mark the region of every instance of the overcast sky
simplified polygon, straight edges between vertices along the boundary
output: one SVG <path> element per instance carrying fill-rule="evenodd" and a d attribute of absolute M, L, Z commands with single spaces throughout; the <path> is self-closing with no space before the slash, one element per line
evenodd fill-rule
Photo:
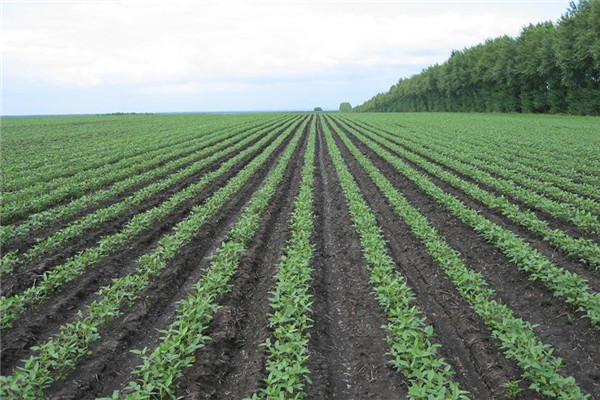
<path fill-rule="evenodd" d="M 524 25 L 547 20 L 556 21 L 568 6 L 569 1 L 332 1 L 328 2 L 306 1 L 187 1 L 48 1 L 42 2 L 2 1 L 2 115 L 127 112 L 261 110 L 310 110 L 316 106 L 336 110 L 342 100 L 355 105 L 388 88 L 400 78 L 417 73 L 426 66 L 446 60 L 452 49 L 461 49 L 504 34 L 516 36 Z"/>

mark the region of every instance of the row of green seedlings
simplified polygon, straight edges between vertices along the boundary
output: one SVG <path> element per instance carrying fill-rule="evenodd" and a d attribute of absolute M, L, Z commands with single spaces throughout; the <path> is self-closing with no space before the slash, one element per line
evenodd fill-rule
<path fill-rule="evenodd" d="M 185 143 L 183 149 L 175 147 L 173 152 L 166 153 L 163 149 L 152 151 L 97 169 L 82 172 L 80 177 L 76 175 L 62 179 L 60 184 L 51 188 L 44 184 L 29 191 L 25 191 L 5 194 L 2 199 L 1 211 L 6 221 L 11 221 L 16 218 L 26 216 L 33 212 L 39 212 L 65 199 L 72 199 L 114 183 L 131 176 L 159 166 L 167 160 L 179 157 L 194 150 L 197 146 L 196 139 L 192 139 L 192 143 Z"/>
<path fill-rule="evenodd" d="M 490 153 L 486 152 L 486 149 L 478 149 L 479 153 L 474 156 L 485 162 L 494 162 L 500 158 L 505 165 L 509 165 L 515 172 L 529 176 L 539 180 L 549 187 L 556 187 L 560 188 L 564 191 L 570 192 L 584 198 L 592 198 L 597 201 L 600 200 L 600 188 L 599 186 L 583 182 L 576 182 L 572 179 L 567 178 L 554 173 L 547 172 L 539 168 L 537 169 L 524 163 L 520 163 L 520 160 L 516 157 L 510 157 L 502 158 Z"/>
<path fill-rule="evenodd" d="M 358 134 L 353 130 L 354 137 L 391 165 L 399 172 L 415 183 L 429 196 L 485 239 L 496 247 L 510 260 L 515 264 L 518 269 L 525 272 L 531 280 L 539 280 L 556 296 L 561 298 L 567 303 L 573 306 L 585 316 L 590 319 L 594 327 L 600 328 L 600 294 L 592 292 L 587 280 L 558 266 L 513 232 L 494 223 L 463 203 L 462 201 L 438 187 L 427 177 L 413 169 L 400 159 L 368 137 L 373 137 L 367 133 Z M 381 141 L 394 152 L 397 146 L 390 142 Z"/>
<path fill-rule="evenodd" d="M 569 178 L 576 181 L 580 181 L 596 187 L 600 186 L 600 178 L 597 167 L 589 164 L 587 161 L 592 159 L 591 157 L 587 158 L 582 158 L 580 153 L 575 152 L 568 156 L 557 157 L 556 153 L 557 149 L 556 145 L 551 146 L 542 154 L 536 154 L 536 151 L 528 146 L 525 149 L 521 143 L 512 145 L 519 157 L 527 157 L 527 162 L 536 167 L 542 168 L 546 170 Z M 566 146 L 558 147 L 559 150 Z"/>
<path fill-rule="evenodd" d="M 7 225 L 0 227 L 0 245 L 4 246 L 16 239 L 27 236 L 34 231 L 59 222 L 122 194 L 135 187 L 154 181 L 157 177 L 193 162 L 204 154 L 203 148 L 217 144 L 224 140 L 228 140 L 244 133 L 253 133 L 261 128 L 257 127 L 253 129 L 247 129 L 228 134 L 217 131 L 216 135 L 208 135 L 196 144 L 197 150 L 187 156 L 177 158 L 158 168 L 155 168 L 144 173 L 129 177 L 105 189 L 100 190 L 92 194 L 85 195 L 66 204 L 28 216 L 24 222 L 18 225 Z M 279 124 L 279 122 L 274 122 L 263 129 L 271 128 Z"/>
<path fill-rule="evenodd" d="M 12 191 L 38 183 L 50 181 L 54 179 L 73 175 L 85 170 L 97 168 L 117 162 L 122 159 L 132 157 L 154 148 L 158 145 L 162 147 L 167 147 L 156 142 L 156 137 L 161 136 L 172 145 L 178 143 L 180 126 L 173 126 L 173 124 L 157 124 L 157 120 L 143 124 L 136 122 L 135 128 L 140 134 L 128 135 L 121 140 L 111 140 L 108 144 L 106 140 L 87 142 L 84 150 L 80 152 L 76 151 L 65 154 L 63 147 L 55 145 L 56 150 L 50 154 L 45 154 L 43 160 L 24 155 L 22 164 L 15 161 L 6 166 L 6 177 L 2 182 L 2 189 L 7 192 Z M 47 140 L 55 140 L 52 136 L 52 132 L 45 132 Z M 123 141 L 127 141 L 125 147 Z"/>
<path fill-rule="evenodd" d="M 202 205 L 196 206 L 188 217 L 177 224 L 173 232 L 163 236 L 156 247 L 151 253 L 140 256 L 137 261 L 137 266 L 133 274 L 120 278 L 115 278 L 109 286 L 104 287 L 97 292 L 97 298 L 87 307 L 86 314 L 80 313 L 77 321 L 62 325 L 59 334 L 32 349 L 37 352 L 24 361 L 24 366 L 17 369 L 13 375 L 0 377 L 0 398 L 42 398 L 44 390 L 54 381 L 65 377 L 67 373 L 75 368 L 78 360 L 82 356 L 90 353 L 89 346 L 100 337 L 100 329 L 123 313 L 125 308 L 131 306 L 144 292 L 152 281 L 158 278 L 168 265 L 169 261 L 175 258 L 182 247 L 190 243 L 208 221 L 220 212 L 227 201 L 240 191 L 248 181 L 267 161 L 290 134 L 289 130 L 280 136 L 258 155 L 223 187 L 217 191 Z M 295 148 L 301 135 L 297 133 L 287 149 Z M 290 151 L 286 149 L 287 159 L 291 158 Z M 202 340 L 201 334 L 191 340 Z M 182 341 L 175 346 L 183 346 Z"/>
<path fill-rule="evenodd" d="M 561 143 L 547 141 L 553 137 L 546 134 L 535 143 L 528 142 L 526 146 L 521 138 L 515 139 L 518 136 L 511 132 L 502 134 L 500 141 L 496 136 L 491 141 L 489 135 L 471 135 L 469 132 L 466 139 L 479 145 L 485 147 L 489 146 L 490 142 L 500 144 L 502 149 L 503 154 L 511 154 L 517 157 L 518 162 L 525 162 L 537 169 L 542 168 L 550 172 L 556 173 L 574 180 L 586 182 L 597 187 L 600 183 L 600 178 L 597 167 L 593 165 L 593 158 L 589 156 L 581 158 L 581 149 L 572 149 L 561 139 Z M 558 151 L 562 154 L 557 156 Z"/>
<path fill-rule="evenodd" d="M 222 128 L 212 132 L 198 132 L 190 134 L 181 133 L 187 140 L 175 143 L 168 147 L 160 146 L 156 149 L 96 169 L 86 170 L 71 176 L 59 178 L 50 182 L 45 182 L 11 193 L 4 194 L 3 199 L 6 215 L 9 220 L 22 215 L 28 214 L 32 211 L 42 210 L 66 198 L 72 199 L 140 173 L 159 167 L 167 161 L 178 159 L 198 150 L 200 144 L 213 136 L 224 134 L 232 129 Z M 12 210 L 19 210 L 19 215 L 13 214 Z"/>
<path fill-rule="evenodd" d="M 143 171 L 142 167 L 151 168 L 155 165 L 153 157 L 158 155 L 165 150 L 161 148 L 156 150 L 144 152 L 117 162 L 103 165 L 93 169 L 80 171 L 71 176 L 57 178 L 53 181 L 43 181 L 33 186 L 9 193 L 3 193 L 1 210 L 7 221 L 11 221 L 17 218 L 25 216 L 33 212 L 39 212 L 60 201 L 82 195 L 88 191 L 96 189 L 135 173 Z M 194 136 L 190 135 L 186 142 L 194 140 Z"/>
<path fill-rule="evenodd" d="M 544 157 L 536 157 L 531 155 L 528 146 L 526 151 L 523 150 L 523 145 L 520 145 L 521 149 L 521 154 L 512 156 L 512 160 L 517 163 L 522 163 L 532 168 L 564 179 L 571 182 L 576 182 L 576 187 L 590 190 L 597 195 L 600 184 L 600 178 L 597 174 L 597 169 L 595 170 L 591 167 L 582 163 L 586 161 L 580 155 L 568 159 L 564 158 L 558 158 L 555 153 Z M 580 193 L 584 195 L 590 193 L 584 191 Z M 551 151 L 555 152 L 556 148 L 552 148 Z M 502 151 L 505 151 L 503 146 Z"/>
<path fill-rule="evenodd" d="M 23 265 L 52 251 L 60 248 L 70 241 L 82 237 L 85 233 L 121 216 L 147 200 L 172 187 L 215 163 L 220 159 L 245 147 L 257 139 L 263 133 L 259 131 L 254 133 L 246 133 L 226 138 L 214 138 L 213 144 L 195 153 L 195 159 L 211 155 L 206 158 L 198 160 L 191 165 L 163 179 L 141 189 L 119 202 L 98 210 L 70 223 L 65 227 L 46 238 L 40 239 L 19 258 L 18 250 L 7 253 L 0 260 L 0 272 L 5 273 L 10 272 Z"/>
<path fill-rule="evenodd" d="M 530 389 L 552 398 L 584 399 L 588 396 L 583 394 L 572 376 L 564 377 L 559 373 L 563 366 L 561 359 L 553 356 L 553 349 L 536 338 L 531 324 L 519 318 L 505 305 L 494 300 L 493 292 L 488 286 L 481 274 L 467 268 L 459 253 L 453 249 L 422 214 L 410 203 L 360 150 L 343 134 L 338 134 L 349 151 L 367 173 L 397 214 L 410 228 L 413 233 L 424 245 L 428 253 L 453 283 L 458 292 L 484 321 L 494 337 L 499 339 L 505 355 L 509 358 L 514 359 L 523 370 L 522 377 L 530 381 Z"/>
<path fill-rule="evenodd" d="M 3 199 L 6 203 L 23 202 L 42 194 L 49 194 L 49 192 L 75 185 L 81 185 L 83 190 L 100 183 L 94 179 L 100 177 L 106 179 L 104 186 L 129 175 L 125 174 L 130 171 L 137 171 L 135 173 L 142 171 L 141 166 L 148 165 L 147 169 L 154 167 L 172 153 L 174 158 L 177 154 L 184 154 L 185 150 L 196 145 L 197 141 L 206 138 L 207 132 L 194 132 L 190 126 L 188 129 L 183 131 L 180 138 L 161 137 L 160 145 L 156 146 L 157 142 L 151 142 L 145 152 L 134 156 L 121 159 L 114 163 L 107 163 L 97 168 L 81 170 L 72 175 L 53 179 L 27 186 L 23 186 L 15 190 L 5 192 Z M 173 153 L 178 149 L 181 153 Z M 209 130 L 208 135 L 212 134 Z"/>
<path fill-rule="evenodd" d="M 195 354 L 209 339 L 204 333 L 220 307 L 218 301 L 232 289 L 231 281 L 246 250 L 247 245 L 254 236 L 260 226 L 260 222 L 281 182 L 296 150 L 302 134 L 298 133 L 282 155 L 276 166 L 271 172 L 260 189 L 254 193 L 240 216 L 224 240 L 211 256 L 211 261 L 205 272 L 195 284 L 191 292 L 180 302 L 176 312 L 176 318 L 163 333 L 157 347 L 150 353 L 147 348 L 132 351 L 141 356 L 142 362 L 131 373 L 137 378 L 130 382 L 124 391 L 124 399 L 176 398 L 176 386 L 185 369 L 196 361 Z M 120 398 L 120 393 L 116 390 L 112 398 Z"/>
<path fill-rule="evenodd" d="M 391 364 L 408 380 L 408 397 L 416 399 L 432 398 L 439 399 L 467 399 L 468 392 L 462 389 L 451 378 L 455 371 L 438 354 L 439 343 L 433 342 L 434 334 L 432 326 L 428 325 L 422 311 L 415 305 L 415 296 L 402 275 L 397 272 L 397 268 L 387 249 L 383 234 L 374 214 L 366 202 L 357 183 L 346 165 L 328 127 L 324 124 L 323 128 L 328 149 L 346 199 L 352 222 L 358 234 L 369 272 L 374 295 L 387 314 L 387 324 L 383 326 L 387 332 L 386 340 L 390 346 Z"/>
<path fill-rule="evenodd" d="M 155 134 L 151 140 L 147 140 L 139 146 L 145 151 L 130 157 L 121 158 L 113 163 L 107 163 L 95 168 L 83 169 L 73 174 L 44 181 L 21 189 L 17 192 L 11 193 L 11 195 L 26 194 L 22 191 L 30 192 L 38 189 L 44 192 L 75 183 L 82 185 L 87 185 L 87 179 L 94 178 L 101 175 L 112 174 L 116 171 L 125 172 L 129 170 L 134 171 L 136 166 L 155 156 L 157 162 L 166 159 L 165 157 L 175 150 L 180 149 L 183 156 L 186 149 L 193 149 L 199 141 L 203 141 L 212 136 L 229 132 L 242 132 L 250 128 L 265 126 L 292 116 L 286 115 L 277 118 L 273 117 L 268 120 L 260 122 L 256 121 L 247 121 L 243 123 L 228 123 L 228 121 L 197 126 L 189 123 L 185 124 L 174 124 L 176 135 L 164 137 L 160 134 Z M 137 131 L 133 135 L 137 140 Z"/>
<path fill-rule="evenodd" d="M 594 213 L 600 212 L 600 205 L 592 199 L 600 200 L 600 188 L 589 184 L 578 184 L 556 175 L 537 170 L 520 163 L 515 163 L 515 159 L 504 158 L 484 148 L 471 146 L 463 142 L 458 143 L 448 138 L 438 138 L 431 132 L 414 134 L 404 138 L 412 141 L 419 140 L 431 149 L 445 153 L 455 159 L 466 161 L 470 164 L 516 182 L 529 188 L 558 200 Z M 565 182 L 568 188 L 562 188 Z"/>
<path fill-rule="evenodd" d="M 170 173 L 195 161 L 207 154 L 206 148 L 210 146 L 213 152 L 220 148 L 219 144 L 226 140 L 228 144 L 234 143 L 236 138 L 241 139 L 260 130 L 274 129 L 278 126 L 289 122 L 289 120 L 277 121 L 250 129 L 246 129 L 232 133 L 220 133 L 213 137 L 208 135 L 206 141 L 200 142 L 197 150 L 187 156 L 174 159 L 162 166 L 137 175 L 131 176 L 109 187 L 90 194 L 85 195 L 66 204 L 28 216 L 26 220 L 18 225 L 6 225 L 0 227 L 0 245 L 5 246 L 15 239 L 22 238 L 38 230 L 70 218 L 88 209 L 99 205 L 127 192 L 129 190 L 153 182 L 162 175 Z"/>
<path fill-rule="evenodd" d="M 11 322 L 30 306 L 40 302 L 52 293 L 60 289 L 67 283 L 79 276 L 102 260 L 115 253 L 124 249 L 130 241 L 153 228 L 187 201 L 194 198 L 198 192 L 221 176 L 225 174 L 251 154 L 256 152 L 260 149 L 274 137 L 279 136 L 274 143 L 278 143 L 292 132 L 295 126 L 291 126 L 281 133 L 273 131 L 258 142 L 244 150 L 221 165 L 217 170 L 207 173 L 197 182 L 176 193 L 166 201 L 155 207 L 137 215 L 119 232 L 102 238 L 96 247 L 86 249 L 80 254 L 44 273 L 37 285 L 13 296 L 0 298 L 0 327 L 4 329 L 11 326 Z"/>
<path fill-rule="evenodd" d="M 526 154 L 517 155 L 510 153 L 503 145 L 502 154 L 491 152 L 489 138 L 479 142 L 474 140 L 480 137 L 475 135 L 461 136 L 459 139 L 461 146 L 469 148 L 476 154 L 476 157 L 484 161 L 509 165 L 517 171 L 520 171 L 534 178 L 540 178 L 547 182 L 551 182 L 554 185 L 583 196 L 600 199 L 600 190 L 598 185 L 579 181 L 578 176 L 581 174 L 576 174 L 574 178 L 561 175 L 561 171 L 556 171 L 556 157 L 554 156 L 549 160 L 542 162 L 531 160 L 526 158 Z M 380 126 L 392 131 L 397 131 L 401 128 L 396 124 L 375 123 Z M 439 137 L 439 130 L 428 130 L 426 140 L 434 139 Z M 416 129 L 411 129 L 408 133 L 411 135 L 422 135 L 423 126 Z M 451 136 L 444 141 L 450 145 L 454 144 L 457 139 L 456 135 Z M 402 131 L 406 131 L 406 127 L 402 127 Z M 520 147 L 521 151 L 523 147 L 521 143 Z M 548 168 L 543 168 L 545 164 Z"/>
<path fill-rule="evenodd" d="M 439 140 L 433 137 L 422 135 L 413 135 L 404 139 L 417 144 L 422 144 L 431 151 L 439 152 L 456 160 L 465 162 L 470 165 L 488 172 L 505 179 L 513 181 L 539 194 L 570 205 L 577 208 L 594 213 L 600 212 L 600 204 L 587 196 L 600 195 L 600 191 L 597 187 L 585 186 L 587 190 L 592 189 L 591 193 L 586 191 L 584 196 L 560 189 L 554 183 L 545 181 L 536 173 L 531 177 L 515 168 L 514 163 L 504 160 L 497 163 L 479 159 L 481 152 L 479 149 L 468 150 L 466 146 L 459 146 L 453 142 Z"/>
<path fill-rule="evenodd" d="M 29 249 L 20 256 L 18 249 L 4 254 L 0 260 L 0 271 L 4 274 L 9 273 L 22 266 L 30 263 L 36 258 L 40 258 L 52 251 L 60 248 L 70 241 L 81 237 L 87 232 L 117 218 L 145 201 L 183 181 L 194 174 L 211 165 L 219 159 L 246 145 L 258 136 L 257 132 L 246 140 L 242 140 L 239 144 L 235 145 L 236 141 L 243 137 L 236 136 L 225 140 L 221 142 L 219 136 L 215 139 L 217 143 L 193 154 L 193 158 L 200 158 L 209 154 L 214 154 L 208 158 L 202 159 L 178 172 L 139 190 L 130 196 L 119 202 L 98 210 L 70 223 L 65 227 L 45 238 L 41 238 Z M 20 225 L 10 232 L 16 232 L 23 225 Z M 148 171 L 153 176 L 157 170 Z M 12 228 L 12 225 L 5 228 Z"/>
<path fill-rule="evenodd" d="M 85 159 L 71 160 L 80 169 L 72 169 L 71 164 L 54 167 L 58 176 L 44 176 L 43 181 L 33 170 L 31 175 L 26 175 L 19 180 L 5 183 L 4 193 L 30 191 L 38 187 L 46 190 L 58 187 L 72 180 L 82 181 L 88 177 L 104 174 L 114 169 L 126 168 L 142 160 L 148 159 L 143 155 L 151 153 L 160 156 L 172 149 L 193 145 L 198 139 L 202 140 L 208 136 L 231 131 L 242 131 L 250 127 L 259 125 L 256 121 L 248 120 L 241 123 L 208 123 L 198 126 L 193 124 L 183 125 L 172 124 L 166 132 L 158 132 L 154 129 L 148 129 L 149 134 L 142 134 L 138 133 L 133 135 L 133 140 L 139 142 L 132 153 L 120 155 L 108 153 L 103 156 L 95 152 Z M 122 152 L 123 145 L 118 142 L 117 153 Z M 101 143 L 106 147 L 106 141 L 99 141 L 93 143 Z M 144 131 L 144 125 L 137 129 Z M 272 121 L 280 118 L 269 118 Z M 270 122 L 265 120 L 261 125 Z M 127 139 L 132 140 L 131 135 Z M 88 163 L 85 167 L 82 163 Z"/>
<path fill-rule="evenodd" d="M 426 154 L 430 159 L 473 179 L 479 183 L 484 184 L 497 190 L 501 193 L 521 201 L 528 206 L 541 211 L 548 215 L 570 222 L 579 228 L 586 232 L 592 232 L 600 234 L 600 223 L 597 217 L 589 212 L 571 206 L 567 204 L 557 202 L 540 195 L 528 189 L 515 185 L 512 181 L 494 177 L 488 173 L 480 170 L 465 163 L 432 151 L 428 151 L 423 145 L 416 143 L 410 144 L 395 137 L 393 141 L 400 144 L 405 147 L 418 154 Z"/>
<path fill-rule="evenodd" d="M 512 203 L 503 196 L 497 196 L 481 188 L 477 185 L 459 177 L 440 166 L 428 161 L 422 157 L 392 143 L 394 137 L 379 130 L 364 129 L 363 133 L 379 143 L 390 148 L 395 152 L 409 160 L 434 176 L 460 190 L 472 198 L 480 202 L 492 210 L 499 212 L 511 221 L 523 227 L 542 238 L 553 246 L 577 258 L 597 270 L 600 270 L 600 246 L 591 240 L 582 238 L 575 239 L 562 230 L 550 228 L 546 221 L 538 218 L 536 214 L 528 210 L 521 210 L 519 206 Z M 383 137 L 389 141 L 383 141 Z"/>
<path fill-rule="evenodd" d="M 535 130 L 528 133 L 528 145 L 531 149 L 531 153 L 536 156 L 551 159 L 557 155 L 561 158 L 566 158 L 565 162 L 573 163 L 575 165 L 575 158 L 582 155 L 586 156 L 582 161 L 583 165 L 591 166 L 595 163 L 588 157 L 595 153 L 587 143 L 581 141 L 581 138 L 592 137 L 593 133 L 585 132 L 582 136 L 580 131 L 579 136 L 548 134 L 548 130 Z M 514 134 L 513 131 L 505 131 L 504 137 L 501 139 L 501 143 L 505 141 L 516 149 L 522 151 L 524 150 L 522 146 L 524 138 Z M 518 125 L 522 125 L 522 121 L 518 121 Z M 579 128 L 575 124 L 573 128 Z M 557 126 L 552 126 L 555 130 Z M 494 137 L 494 132 L 490 134 Z M 593 171 L 597 176 L 597 171 Z M 579 123 L 584 121 L 575 121 Z"/>
<path fill-rule="evenodd" d="M 593 148 L 586 142 L 585 137 L 576 139 L 575 143 L 566 141 L 564 137 L 560 138 L 558 143 L 549 141 L 554 135 L 543 134 L 538 138 L 536 143 L 530 143 L 525 147 L 521 141 L 522 140 L 512 141 L 515 136 L 512 131 L 504 136 L 500 142 L 504 150 L 505 145 L 510 150 L 510 154 L 515 154 L 518 160 L 524 159 L 527 164 L 532 166 L 537 169 L 541 169 L 570 179 L 579 182 L 596 187 L 600 186 L 600 175 L 597 168 L 594 164 L 594 153 Z M 485 145 L 486 141 L 478 138 L 472 138 L 479 140 L 480 144 Z"/>
<path fill-rule="evenodd" d="M 308 358 L 308 343 L 310 336 L 312 295 L 310 294 L 312 269 L 310 264 L 313 252 L 311 241 L 314 225 L 313 209 L 314 205 L 314 187 L 316 124 L 312 123 L 301 174 L 300 188 L 295 200 L 290 224 L 291 236 L 278 265 L 275 278 L 276 284 L 275 290 L 271 293 L 270 303 L 271 311 L 269 318 L 270 337 L 263 343 L 267 353 L 265 387 L 252 397 L 255 399 L 262 398 L 272 399 L 285 398 L 299 398 L 303 397 L 305 383 L 310 381 L 308 376 L 310 371 L 306 365 Z"/>
<path fill-rule="evenodd" d="M 402 136 L 402 142 L 406 141 L 418 145 L 422 145 L 428 152 L 439 153 L 455 160 L 463 162 L 475 168 L 483 170 L 510 181 L 513 181 L 541 195 L 546 196 L 560 202 L 568 204 L 573 207 L 595 214 L 600 213 L 600 204 L 592 199 L 563 190 L 559 188 L 551 182 L 542 180 L 537 174 L 532 177 L 527 176 L 525 173 L 516 170 L 513 163 L 501 158 L 494 162 L 489 159 L 484 160 L 480 159 L 481 153 L 481 149 L 473 149 L 469 150 L 461 141 L 460 145 L 452 140 L 445 139 L 440 139 L 431 134 L 412 134 Z M 600 195 L 600 190 L 596 187 L 594 191 L 598 195 Z"/>
<path fill-rule="evenodd" d="M 46 125 L 44 134 L 40 135 L 39 128 L 35 125 L 28 128 L 41 136 L 30 142 L 25 138 L 22 148 L 27 149 L 21 158 L 7 160 L 15 170 L 21 167 L 22 171 L 16 174 L 6 174 L 6 180 L 2 182 L 10 186 L 10 182 L 17 182 L 16 189 L 38 183 L 49 182 L 57 178 L 73 176 L 83 171 L 96 169 L 158 148 L 167 148 L 206 133 L 224 128 L 235 130 L 276 118 L 276 116 L 265 114 L 265 116 L 247 117 L 224 120 L 223 117 L 208 116 L 190 118 L 166 116 L 125 121 L 124 120 L 102 121 L 90 119 L 80 126 L 75 135 L 84 137 L 95 130 L 99 129 L 112 134 L 103 136 L 102 140 L 79 140 L 79 147 L 74 147 L 70 153 L 64 154 L 64 140 L 70 140 L 63 135 L 66 126 L 70 132 L 78 125 L 73 123 L 72 118 L 64 119 L 62 123 L 56 122 Z M 44 147 L 44 159 L 30 157 L 32 148 L 38 146 Z M 26 129 L 14 127 L 15 135 L 20 135 L 19 129 Z M 15 154 L 20 148 L 15 148 Z"/>

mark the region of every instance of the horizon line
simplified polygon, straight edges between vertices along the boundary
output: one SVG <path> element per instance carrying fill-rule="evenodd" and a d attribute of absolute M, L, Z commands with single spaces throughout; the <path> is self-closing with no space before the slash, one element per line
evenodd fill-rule
<path fill-rule="evenodd" d="M 314 110 L 309 110 L 290 109 L 286 110 L 236 110 L 214 111 L 158 111 L 150 112 L 152 111 L 129 112 L 119 111 L 100 113 L 91 112 L 87 113 L 68 113 L 46 114 L 18 114 L 4 115 L 0 114 L 0 118 L 36 117 L 85 116 L 97 116 L 120 115 L 150 115 L 155 114 L 159 115 L 178 114 L 231 114 L 254 113 L 267 113 L 290 112 L 314 112 Z M 323 112 L 340 111 L 336 109 L 327 109 L 323 108 Z"/>

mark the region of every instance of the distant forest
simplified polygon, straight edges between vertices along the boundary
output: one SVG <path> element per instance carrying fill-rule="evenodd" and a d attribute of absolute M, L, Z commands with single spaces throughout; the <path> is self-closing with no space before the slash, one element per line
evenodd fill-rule
<path fill-rule="evenodd" d="M 557 23 L 547 22 L 527 26 L 517 38 L 503 36 L 461 51 L 453 51 L 450 58 L 441 65 L 436 64 L 407 79 L 402 79 L 387 92 L 379 94 L 354 109 L 354 111 L 379 111 L 383 112 L 418 111 L 560 113 L 587 115 L 600 115 L 600 0 L 582 0 L 577 4 L 573 3 Z"/>

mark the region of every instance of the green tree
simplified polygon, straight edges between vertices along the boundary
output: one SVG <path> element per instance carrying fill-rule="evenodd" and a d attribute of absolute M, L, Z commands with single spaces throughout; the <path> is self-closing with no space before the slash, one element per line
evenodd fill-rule
<path fill-rule="evenodd" d="M 348 112 L 352 111 L 352 107 L 350 103 L 348 102 L 342 102 L 339 107 L 339 111 L 342 112 Z"/>
<path fill-rule="evenodd" d="M 380 93 L 352 110 L 357 111 L 476 111 L 544 113 L 563 113 L 600 115 L 600 0 L 582 0 L 577 4 L 573 3 L 557 24 L 545 22 L 525 27 L 517 39 L 506 36 L 488 40 L 481 44 L 462 50 L 454 50 L 448 60 L 440 65 L 434 65 L 407 79 L 401 79 L 386 93 Z"/>

